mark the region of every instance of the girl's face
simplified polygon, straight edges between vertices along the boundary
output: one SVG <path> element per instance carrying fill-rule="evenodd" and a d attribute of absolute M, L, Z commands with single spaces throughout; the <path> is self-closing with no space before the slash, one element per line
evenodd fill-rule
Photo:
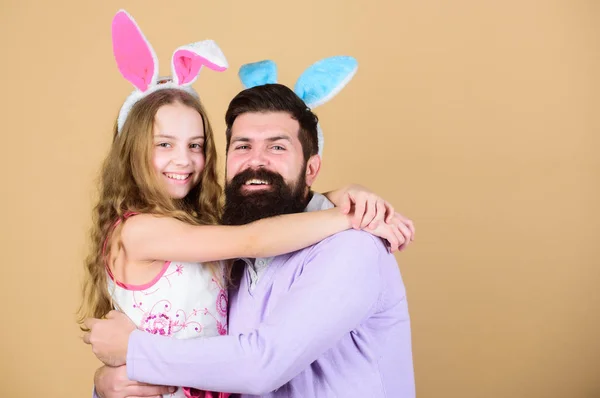
<path fill-rule="evenodd" d="M 174 103 L 162 106 L 158 111 L 155 118 L 153 136 L 153 165 L 160 183 L 165 186 L 170 196 L 175 199 L 183 199 L 199 183 L 205 164 L 204 147 L 205 135 L 202 116 L 194 109 L 180 103 Z"/>

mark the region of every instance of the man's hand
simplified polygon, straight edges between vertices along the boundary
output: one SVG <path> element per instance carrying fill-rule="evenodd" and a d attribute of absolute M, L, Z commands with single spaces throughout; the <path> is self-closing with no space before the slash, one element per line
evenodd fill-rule
<path fill-rule="evenodd" d="M 111 366 L 117 366 L 124 365 L 126 360 L 129 336 L 136 329 L 134 324 L 127 316 L 120 312 L 116 311 L 110 311 L 105 319 L 89 318 L 85 320 L 84 324 L 90 331 L 83 336 L 84 342 L 92 345 L 92 350 L 96 357 L 105 364 Z"/>
<path fill-rule="evenodd" d="M 161 398 L 163 394 L 170 394 L 176 391 L 176 387 L 158 386 L 128 380 L 126 366 L 114 367 L 103 366 L 96 371 L 94 381 L 96 392 L 99 398 L 141 398 L 154 397 Z"/>

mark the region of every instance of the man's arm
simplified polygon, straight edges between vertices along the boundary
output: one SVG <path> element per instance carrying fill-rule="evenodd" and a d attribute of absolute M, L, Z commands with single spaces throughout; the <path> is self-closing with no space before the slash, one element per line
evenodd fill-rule
<path fill-rule="evenodd" d="M 156 384 L 187 386 L 205 390 L 246 393 L 260 395 L 280 387 L 305 369 L 322 354 L 333 346 L 347 333 L 355 328 L 376 310 L 381 284 L 378 264 L 380 255 L 388 255 L 379 239 L 363 232 L 347 231 L 336 235 L 312 248 L 302 272 L 288 293 L 279 300 L 272 312 L 259 328 L 248 333 L 210 338 L 179 340 L 162 337 L 135 330 L 130 336 L 127 360 L 128 375 L 130 379 Z"/>
<path fill-rule="evenodd" d="M 104 366 L 96 370 L 94 380 L 95 384 L 93 394 L 93 398 L 124 398 L 133 397 L 138 398 L 149 397 L 154 398 L 162 396 L 164 394 L 171 394 L 175 392 L 177 388 L 173 387 L 151 385 L 129 380 L 127 377 L 127 373 L 125 366 L 113 367 Z"/>

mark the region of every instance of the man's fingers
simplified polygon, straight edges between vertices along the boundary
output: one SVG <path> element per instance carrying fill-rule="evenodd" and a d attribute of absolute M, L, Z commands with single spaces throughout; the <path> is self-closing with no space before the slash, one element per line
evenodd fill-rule
<path fill-rule="evenodd" d="M 124 398 L 161 398 L 164 396 L 161 394 L 157 394 L 159 395 L 155 395 L 147 396 L 149 395 L 139 396 L 133 396 L 129 395 Z"/>
<path fill-rule="evenodd" d="M 115 318 L 118 314 L 122 314 L 120 312 L 115 310 L 112 310 L 106 315 L 106 319 L 111 319 Z"/>
<path fill-rule="evenodd" d="M 94 318 L 86 318 L 84 321 L 84 326 L 89 330 L 91 330 L 95 324 L 99 322 L 101 320 Z"/>
<path fill-rule="evenodd" d="M 175 387 L 163 386 L 150 385 L 143 383 L 137 383 L 134 385 L 128 386 L 124 392 L 127 398 L 141 397 L 145 398 L 157 396 L 161 397 L 164 394 L 169 394 L 173 393 L 176 389 Z"/>
<path fill-rule="evenodd" d="M 161 398 L 164 396 L 162 395 L 153 395 L 151 396 L 128 396 L 124 398 Z"/>
<path fill-rule="evenodd" d="M 88 332 L 83 335 L 83 339 L 84 343 L 89 344 L 91 344 L 90 339 L 90 333 Z"/>

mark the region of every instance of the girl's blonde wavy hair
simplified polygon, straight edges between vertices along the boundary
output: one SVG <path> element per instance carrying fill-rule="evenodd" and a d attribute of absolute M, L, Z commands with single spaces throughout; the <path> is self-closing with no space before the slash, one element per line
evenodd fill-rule
<path fill-rule="evenodd" d="M 107 284 L 107 276 L 103 246 L 115 222 L 129 212 L 149 213 L 173 218 L 195 225 L 213 225 L 219 223 L 222 209 L 222 189 L 218 181 L 217 168 L 217 157 L 213 132 L 206 113 L 199 100 L 187 92 L 176 89 L 162 89 L 148 95 L 135 104 L 127 118 L 120 135 L 115 125 L 113 141 L 110 151 L 102 166 L 99 185 L 99 199 L 94 209 L 90 251 L 85 263 L 85 271 L 82 302 L 78 312 L 78 323 L 82 324 L 87 317 L 101 318 L 114 308 Z M 157 111 L 164 105 L 179 103 L 194 109 L 202 116 L 205 138 L 204 152 L 205 164 L 200 181 L 184 199 L 172 199 L 159 180 L 153 166 L 153 128 Z M 216 271 L 216 264 L 209 264 L 212 268 Z M 110 247 L 106 247 L 106 253 L 110 253 Z"/>

